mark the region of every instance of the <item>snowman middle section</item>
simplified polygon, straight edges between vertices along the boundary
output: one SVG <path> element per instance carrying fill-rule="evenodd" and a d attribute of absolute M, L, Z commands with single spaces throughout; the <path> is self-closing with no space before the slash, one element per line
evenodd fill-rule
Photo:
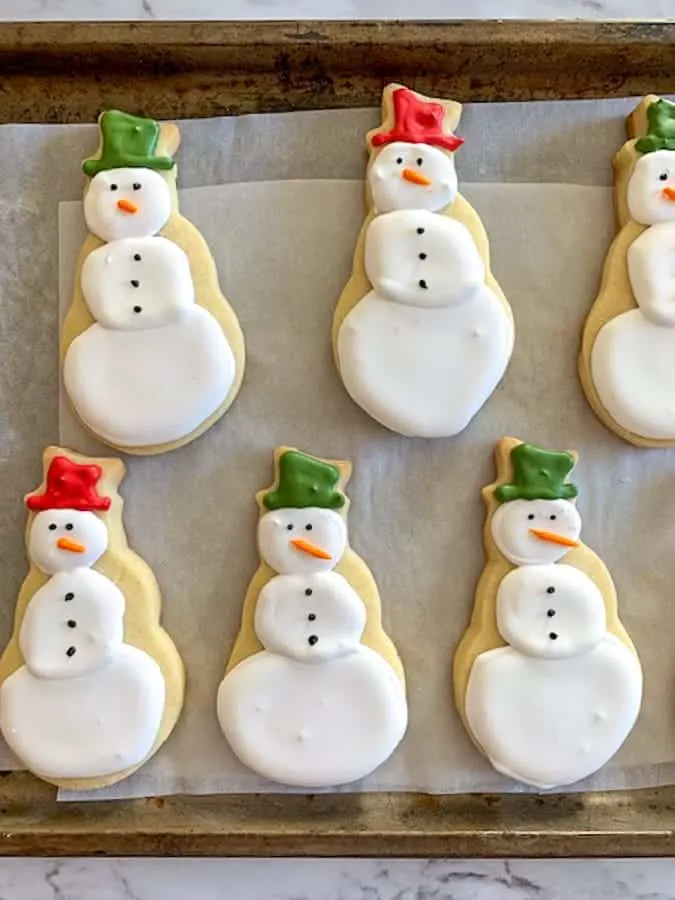
<path fill-rule="evenodd" d="M 258 546 L 263 563 L 245 599 L 242 627 L 218 693 L 217 710 L 220 725 L 234 753 L 248 766 L 267 778 L 280 783 L 311 788 L 338 786 L 367 776 L 393 753 L 407 727 L 407 708 L 402 668 L 394 647 L 380 626 L 379 596 L 372 577 L 348 546 L 345 497 L 338 484 L 347 480 L 346 464 L 337 465 L 289 448 L 277 452 L 278 479 L 275 487 L 259 495 L 262 512 L 258 528 Z M 368 596 L 359 595 L 350 581 L 356 572 L 358 585 L 369 587 Z M 368 645 L 362 643 L 367 625 L 375 640 Z"/>
<path fill-rule="evenodd" d="M 368 196 L 371 209 L 355 254 L 354 272 L 337 306 L 334 323 L 334 348 L 339 371 L 347 392 L 371 417 L 392 430 L 406 436 L 439 437 L 455 435 L 464 430 L 500 383 L 510 359 L 514 341 L 512 313 L 488 268 L 487 239 L 477 215 L 457 192 L 454 152 L 463 142 L 451 131 L 459 118 L 459 105 L 429 99 L 397 85 L 389 85 L 383 96 L 384 125 L 368 134 L 368 146 L 372 156 L 368 172 Z M 364 294 L 365 281 L 372 288 Z M 392 116 L 393 128 L 386 127 Z"/>
<path fill-rule="evenodd" d="M 498 772 L 541 789 L 560 787 L 585 779 L 608 762 L 628 737 L 638 716 L 642 694 L 642 672 L 635 649 L 619 620 L 613 583 L 599 558 L 580 542 L 581 520 L 575 501 L 577 489 L 566 479 L 576 460 L 567 452 L 550 451 L 507 438 L 498 444 L 497 457 L 500 474 L 511 467 L 511 481 L 506 475 L 483 491 L 489 514 L 486 530 L 487 565 L 478 585 L 473 618 L 454 656 L 455 700 L 470 735 Z"/>

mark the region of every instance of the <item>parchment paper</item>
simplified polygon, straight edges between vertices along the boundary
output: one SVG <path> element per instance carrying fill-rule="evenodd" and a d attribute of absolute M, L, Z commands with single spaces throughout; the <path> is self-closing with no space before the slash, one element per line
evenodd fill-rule
<path fill-rule="evenodd" d="M 460 438 L 427 442 L 396 437 L 371 421 L 346 397 L 330 355 L 330 324 L 334 303 L 349 272 L 354 242 L 362 217 L 363 133 L 378 117 L 371 111 L 301 114 L 185 124 L 181 184 L 279 180 L 182 192 L 181 205 L 212 245 L 226 294 L 237 310 L 248 341 L 248 369 L 242 393 L 230 413 L 201 440 L 164 458 L 127 460 L 126 523 L 132 545 L 153 565 L 164 591 L 164 619 L 187 663 L 188 689 L 184 715 L 166 747 L 142 771 L 104 795 L 122 796 L 191 791 L 283 790 L 258 779 L 234 760 L 215 722 L 215 694 L 236 629 L 244 591 L 256 565 L 254 492 L 271 480 L 271 449 L 281 442 L 354 460 L 350 540 L 374 571 L 382 592 L 385 623 L 400 650 L 408 675 L 411 718 L 409 733 L 395 757 L 357 788 L 454 791 L 518 788 L 495 774 L 466 738 L 452 704 L 450 674 L 453 649 L 466 624 L 482 563 L 480 487 L 493 478 L 493 442 L 508 433 L 548 446 L 575 446 L 581 453 L 578 482 L 585 539 L 607 562 L 619 589 L 622 616 L 641 653 L 646 679 L 645 705 L 637 728 L 611 766 L 578 788 L 639 786 L 672 780 L 675 770 L 675 662 L 670 651 L 673 622 L 669 588 L 675 572 L 669 529 L 675 492 L 675 455 L 667 451 L 639 451 L 625 445 L 599 425 L 582 396 L 575 372 L 580 326 L 596 291 L 604 254 L 614 231 L 610 190 L 592 186 L 611 183 L 610 157 L 623 140 L 623 117 L 633 104 L 627 102 L 468 107 L 460 130 L 468 139 L 458 163 L 463 190 L 481 213 L 491 237 L 494 267 L 516 316 L 516 350 L 504 383 L 471 427 Z M 56 283 L 55 210 L 46 200 L 75 199 L 82 186 L 76 163 L 96 142 L 92 128 L 5 129 L 0 141 L 10 145 L 25 190 L 5 203 L 13 252 L 0 248 L 2 298 L 10 296 L 9 318 L 3 313 L 4 335 L 13 329 L 2 401 L 11 415 L 1 475 L 4 481 L 3 537 L 11 551 L 2 610 L 6 632 L 22 575 L 24 512 L 16 498 L 39 480 L 41 445 L 57 438 Z M 81 215 L 75 205 L 62 205 L 62 300 L 68 303 L 75 255 L 82 235 Z M 62 411 L 60 440 L 86 452 L 100 451 Z M 536 180 L 568 184 L 468 184 L 471 179 L 483 182 Z M 40 346 L 40 358 L 17 351 L 19 335 L 22 347 Z M 22 248 L 30 245 L 39 258 L 29 261 Z"/>

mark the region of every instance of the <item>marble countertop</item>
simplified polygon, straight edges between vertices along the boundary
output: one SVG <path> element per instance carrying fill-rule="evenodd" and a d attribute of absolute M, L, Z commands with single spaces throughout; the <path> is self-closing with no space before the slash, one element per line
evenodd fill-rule
<path fill-rule="evenodd" d="M 170 860 L 156 859 L 96 860 L 0 859 L 0 900 L 185 900 L 331 900 L 675 900 L 675 860 L 428 861 L 424 860 Z M 131 19 L 432 18 L 666 18 L 675 16 L 675 0 L 414 0 L 254 0 L 111 0 L 0 0 L 0 21 L 79 19 Z"/>

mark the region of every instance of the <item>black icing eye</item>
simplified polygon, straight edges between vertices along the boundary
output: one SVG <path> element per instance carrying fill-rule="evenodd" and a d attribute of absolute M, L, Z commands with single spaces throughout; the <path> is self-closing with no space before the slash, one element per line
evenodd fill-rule
<path fill-rule="evenodd" d="M 71 523 L 67 523 L 65 526 L 65 529 L 69 531 L 72 531 L 74 527 L 75 526 Z"/>
<path fill-rule="evenodd" d="M 555 514 L 551 514 L 549 517 L 551 521 L 553 521 L 557 519 L 557 515 Z"/>
<path fill-rule="evenodd" d="M 558 634 L 554 632 L 550 632 L 552 633 L 549 633 L 549 638 L 552 640 L 557 640 L 558 636 Z"/>
<path fill-rule="evenodd" d="M 286 527 L 288 531 L 292 531 L 294 526 L 292 525 L 294 524 L 289 523 Z"/>
<path fill-rule="evenodd" d="M 315 621 L 316 619 L 316 614 L 314 613 L 309 613 L 307 617 L 308 619 L 308 621 Z"/>
<path fill-rule="evenodd" d="M 420 279 L 418 283 L 420 288 L 425 289 L 429 288 L 428 287 L 426 280 L 422 279 Z"/>
<path fill-rule="evenodd" d="M 423 158 L 419 157 L 416 160 L 417 167 L 418 165 L 420 168 L 423 164 Z"/>
<path fill-rule="evenodd" d="M 133 312 L 137 314 L 140 314 L 142 311 L 142 307 L 138 305 L 135 305 L 133 308 Z"/>
<path fill-rule="evenodd" d="M 665 172 L 660 173 L 659 178 L 660 181 L 664 181 L 668 180 L 668 172 L 664 171 Z"/>
<path fill-rule="evenodd" d="M 314 526 L 310 523 L 309 523 L 305 525 L 305 530 L 308 531 L 312 531 L 313 527 Z"/>
<path fill-rule="evenodd" d="M 113 184 L 110 185 L 110 191 L 117 191 L 118 189 L 118 185 L 113 183 Z"/>
<path fill-rule="evenodd" d="M 56 530 L 57 526 L 57 524 L 55 523 L 50 523 L 48 527 L 50 531 Z"/>
<path fill-rule="evenodd" d="M 398 165 L 402 165 L 403 163 L 403 158 L 401 157 L 397 157 L 396 162 Z"/>
<path fill-rule="evenodd" d="M 133 257 L 134 261 L 141 261 L 141 255 L 137 253 L 135 253 Z"/>
<path fill-rule="evenodd" d="M 310 646 L 314 646 L 318 641 L 319 640 L 318 636 L 314 635 L 310 635 L 308 638 L 308 642 Z"/>
<path fill-rule="evenodd" d="M 527 515 L 528 520 L 534 520 L 535 516 L 533 513 L 531 513 Z"/>
<path fill-rule="evenodd" d="M 554 617 L 556 613 L 557 612 L 553 609 L 548 609 L 547 612 L 547 616 L 550 618 Z"/>
<path fill-rule="evenodd" d="M 135 182 L 132 186 L 134 191 L 136 191 L 140 190 L 142 186 L 141 183 Z"/>

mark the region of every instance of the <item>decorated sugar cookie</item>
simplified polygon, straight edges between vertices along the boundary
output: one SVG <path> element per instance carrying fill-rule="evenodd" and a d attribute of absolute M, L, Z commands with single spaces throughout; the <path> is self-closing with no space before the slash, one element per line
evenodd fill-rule
<path fill-rule="evenodd" d="M 641 102 L 628 121 L 629 140 L 615 156 L 615 193 L 620 229 L 607 255 L 600 292 L 585 323 L 580 360 L 580 377 L 590 404 L 603 423 L 625 440 L 640 446 L 669 446 L 675 443 L 675 326 L 674 277 L 670 260 L 675 250 L 675 103 L 649 95 Z"/>
<path fill-rule="evenodd" d="M 73 300 L 64 324 L 61 350 L 64 383 L 73 408 L 84 425 L 102 441 L 125 452 L 144 454 L 159 453 L 188 443 L 209 428 L 231 406 L 241 385 L 244 368 L 244 341 L 236 316 L 220 291 L 215 263 L 199 231 L 177 211 L 176 170 L 172 157 L 179 145 L 178 127 L 109 110 L 100 117 L 101 144 L 98 155 L 82 164 L 88 179 L 84 197 L 84 214 L 90 234 L 82 248 L 76 270 Z"/>
<path fill-rule="evenodd" d="M 565 786 L 584 779 L 606 764 L 622 745 L 635 724 L 641 704 L 642 674 L 635 648 L 619 619 L 615 587 L 602 561 L 580 541 L 581 518 L 576 505 L 577 487 L 567 480 L 577 458 L 571 453 L 546 450 L 506 437 L 496 446 L 497 481 L 482 490 L 487 513 L 484 533 L 486 564 L 477 587 L 472 620 L 458 647 L 454 661 L 455 701 L 469 734 L 498 772 L 541 789 Z"/>
<path fill-rule="evenodd" d="M 465 428 L 494 391 L 508 365 L 514 341 L 513 319 L 508 303 L 490 271 L 488 241 L 479 217 L 459 192 L 453 156 L 463 140 L 454 134 L 462 108 L 456 102 L 432 100 L 394 83 L 385 89 L 382 103 L 383 125 L 368 133 L 367 216 L 356 247 L 352 274 L 338 302 L 333 323 L 333 345 L 337 365 L 348 394 L 373 418 L 391 430 L 407 436 L 440 437 L 456 435 Z"/>
<path fill-rule="evenodd" d="M 183 667 L 176 648 L 159 623 L 161 600 L 158 585 L 148 565 L 128 547 L 122 521 L 122 501 L 117 491 L 125 469 L 118 459 L 90 459 L 53 446 L 44 453 L 45 483 L 25 500 L 29 514 L 27 540 L 30 569 L 19 594 L 12 637 L 0 660 L 0 729 L 9 746 L 29 770 L 50 783 L 74 789 L 89 789 L 112 784 L 130 774 L 154 754 L 171 732 L 181 710 L 184 688 Z"/>
<path fill-rule="evenodd" d="M 276 480 L 273 488 L 259 493 L 258 547 L 262 562 L 249 587 L 244 603 L 241 629 L 218 692 L 217 713 L 222 730 L 236 755 L 249 767 L 272 781 L 311 788 L 333 786 L 354 781 L 371 773 L 393 753 L 407 728 L 407 710 L 403 669 L 395 648 L 381 626 L 379 592 L 369 569 L 348 545 L 347 518 L 348 501 L 343 491 L 350 473 L 350 464 L 329 462 L 292 449 L 282 448 L 276 451 Z"/>

